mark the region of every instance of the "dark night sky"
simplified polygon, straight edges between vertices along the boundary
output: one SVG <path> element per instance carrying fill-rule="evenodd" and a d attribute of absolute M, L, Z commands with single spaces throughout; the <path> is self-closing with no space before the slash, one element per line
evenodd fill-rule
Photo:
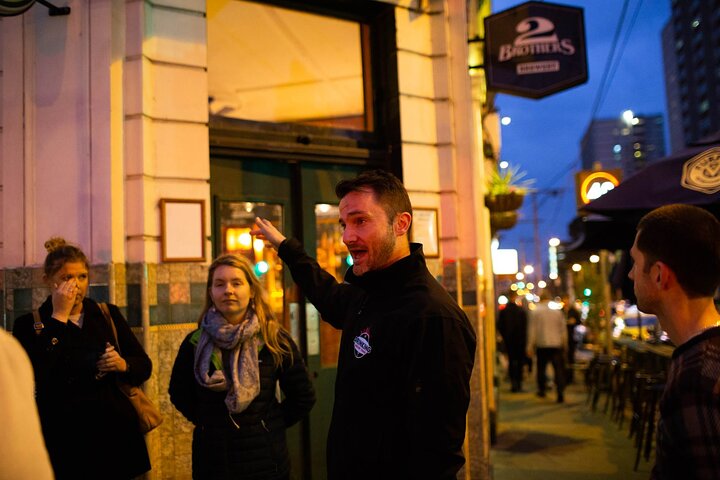
<path fill-rule="evenodd" d="M 623 6 L 624 0 L 561 0 L 551 2 L 584 8 L 589 74 L 588 82 L 540 100 L 535 100 L 502 94 L 497 96 L 496 103 L 500 116 L 509 116 L 512 120 L 510 124 L 502 127 L 502 145 L 500 158 L 528 172 L 528 177 L 536 179 L 540 244 L 543 256 L 547 255 L 547 240 L 552 237 L 568 240 L 567 226 L 576 214 L 574 174 L 580 167 L 580 141 L 591 120 L 592 109 L 601 81 Z M 629 0 L 625 21 L 615 53 L 623 52 L 621 61 L 596 116 L 600 118 L 619 117 L 623 110 L 630 109 L 636 114 L 645 115 L 661 113 L 667 121 L 661 41 L 661 30 L 670 17 L 669 0 Z M 532 202 L 528 196 L 522 209 L 520 220 L 514 229 L 500 231 L 500 248 L 518 248 L 520 262 L 534 263 L 535 258 Z M 493 0 L 493 13 L 498 12 L 525 2 L 523 0 Z M 639 4 L 640 8 L 629 36 L 625 32 Z M 556 197 L 545 193 L 548 189 L 565 189 Z"/>

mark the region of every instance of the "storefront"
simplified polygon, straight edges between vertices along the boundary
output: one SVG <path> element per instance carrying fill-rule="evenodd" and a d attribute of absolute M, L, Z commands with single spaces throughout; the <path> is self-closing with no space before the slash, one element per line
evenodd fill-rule
<path fill-rule="evenodd" d="M 330 416 L 338 337 L 304 301 L 278 259 L 247 234 L 255 215 L 269 218 L 300 240 L 339 279 L 349 266 L 337 221 L 336 182 L 366 168 L 387 168 L 403 179 L 424 230 L 414 234 L 433 243 L 428 260 L 431 270 L 464 307 L 482 339 L 489 286 L 489 228 L 482 194 L 484 181 L 479 101 L 468 72 L 468 10 L 464 2 L 419 1 L 353 2 L 202 0 L 173 0 L 126 2 L 69 0 L 70 15 L 52 16 L 38 4 L 22 15 L 0 19 L 0 157 L 0 242 L 4 328 L 12 328 L 13 319 L 37 307 L 48 293 L 40 279 L 44 240 L 57 234 L 81 246 L 91 259 L 91 296 L 120 306 L 153 359 L 155 370 L 145 389 L 166 414 L 166 423 L 148 436 L 155 478 L 189 478 L 191 427 L 169 403 L 166 386 L 180 340 L 193 329 L 203 303 L 207 265 L 214 255 L 230 251 L 250 256 L 269 290 L 278 315 L 302 347 L 318 391 L 318 402 L 307 422 L 289 431 L 296 478 L 324 478 L 325 435 Z M 488 466 L 488 380 L 482 344 L 476 362 L 468 434 L 468 478 L 483 478 Z M 174 231 L 160 206 L 187 201 L 199 206 L 200 215 Z M 200 230 L 198 257 L 169 254 L 168 245 L 187 242 L 168 233 L 193 231 Z"/>

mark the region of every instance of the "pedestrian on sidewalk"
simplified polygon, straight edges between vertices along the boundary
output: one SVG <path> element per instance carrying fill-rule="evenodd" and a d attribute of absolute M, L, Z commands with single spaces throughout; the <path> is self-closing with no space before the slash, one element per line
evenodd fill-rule
<path fill-rule="evenodd" d="M 532 356 L 534 350 L 536 361 L 537 395 L 541 397 L 546 397 L 547 379 L 546 369 L 549 362 L 553 365 L 553 378 L 557 391 L 557 403 L 564 403 L 565 372 L 564 359 L 567 346 L 567 331 L 566 322 L 559 303 L 551 302 L 551 295 L 545 289 L 540 296 L 541 301 L 535 305 L 534 309 L 529 311 L 528 326 L 528 355 Z"/>
<path fill-rule="evenodd" d="M 630 253 L 635 263 L 628 276 L 633 282 L 639 310 L 656 315 L 662 328 L 677 346 L 673 354 L 665 388 L 659 404 L 660 416 L 657 429 L 656 461 L 650 479 L 720 479 L 720 316 L 712 299 L 720 284 L 720 222 L 709 212 L 694 206 L 676 204 L 661 207 L 649 213 L 639 222 L 635 241 Z"/>
<path fill-rule="evenodd" d="M 575 336 L 577 327 L 582 324 L 580 312 L 575 308 L 574 303 L 570 301 L 569 297 L 565 296 L 563 299 L 563 310 L 566 317 L 567 339 L 567 367 L 566 383 L 570 384 L 574 382 L 574 371 L 573 366 L 575 362 L 575 355 L 577 348 L 577 342 Z"/>
<path fill-rule="evenodd" d="M 511 382 L 511 392 L 518 392 L 522 391 L 523 368 L 526 362 L 527 342 L 527 316 L 522 307 L 517 304 L 518 300 L 518 296 L 516 292 L 511 291 L 506 294 L 508 301 L 504 308 L 499 312 L 498 319 L 498 330 L 502 338 L 508 360 L 508 365 L 509 375 Z"/>

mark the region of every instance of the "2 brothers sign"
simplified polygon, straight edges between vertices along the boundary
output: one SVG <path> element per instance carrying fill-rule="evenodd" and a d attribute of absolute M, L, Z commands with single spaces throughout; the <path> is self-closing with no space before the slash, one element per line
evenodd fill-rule
<path fill-rule="evenodd" d="M 487 88 L 505 93 L 538 99 L 585 82 L 588 78 L 583 13 L 581 8 L 531 1 L 485 18 L 485 54 Z"/>

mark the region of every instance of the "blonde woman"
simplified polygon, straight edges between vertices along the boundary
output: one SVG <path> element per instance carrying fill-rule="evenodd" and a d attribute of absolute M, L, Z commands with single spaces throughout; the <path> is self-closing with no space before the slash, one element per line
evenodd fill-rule
<path fill-rule="evenodd" d="M 52 295 L 39 307 L 39 320 L 35 321 L 33 314 L 23 315 L 14 322 L 13 333 L 30 357 L 34 370 L 38 411 L 49 456 L 57 479 L 131 479 L 151 469 L 143 434 L 139 431 L 137 415 L 133 407 L 117 386 L 117 379 L 138 386 L 151 377 L 152 363 L 116 306 L 108 304 L 110 316 L 117 332 L 117 343 L 111 327 L 98 304 L 87 296 L 89 288 L 89 262 L 82 249 L 55 236 L 44 243 L 48 252 L 44 264 L 44 279 Z"/>
<path fill-rule="evenodd" d="M 211 264 L 208 274 L 205 306 L 198 322 L 199 328 L 187 336 L 181 345 L 174 365 L 169 388 L 171 402 L 194 426 L 192 453 L 193 479 L 288 479 L 290 471 L 289 458 L 285 436 L 285 429 L 297 422 L 309 412 L 315 401 L 314 391 L 301 355 L 291 337 L 275 318 L 268 303 L 267 295 L 246 258 L 235 255 L 222 255 Z M 281 404 L 276 397 L 277 383 L 285 396 Z"/>

